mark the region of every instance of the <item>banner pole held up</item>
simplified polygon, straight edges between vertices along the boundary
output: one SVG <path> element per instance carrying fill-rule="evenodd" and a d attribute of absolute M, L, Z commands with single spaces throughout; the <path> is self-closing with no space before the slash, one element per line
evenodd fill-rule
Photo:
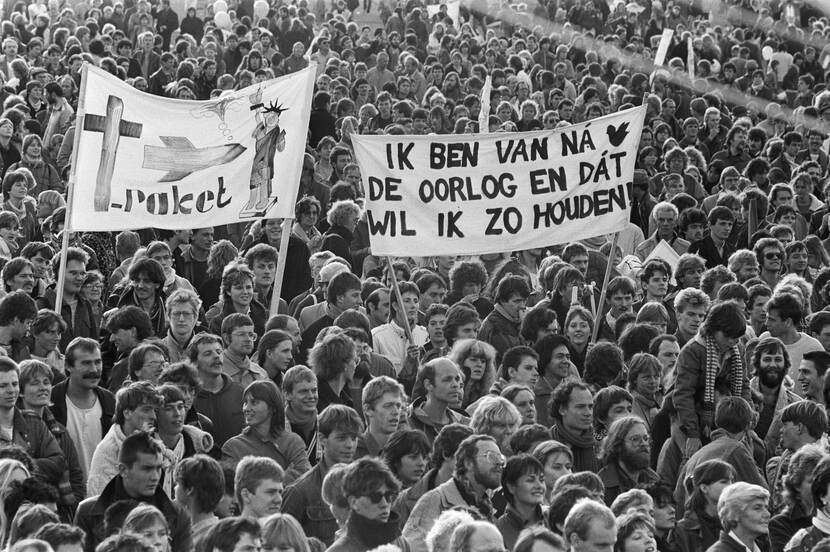
<path fill-rule="evenodd" d="M 404 306 L 393 264 L 391 257 L 387 257 L 387 260 L 390 278 L 395 296 L 401 313 L 404 314 Z M 414 340 L 408 319 L 403 315 L 404 327 L 409 344 L 414 344 Z"/>
<path fill-rule="evenodd" d="M 65 218 L 60 255 L 59 271 L 57 275 L 55 311 L 61 314 L 66 272 L 66 265 L 69 242 L 71 213 L 72 213 L 74 188 L 76 181 L 77 158 L 85 113 L 85 95 L 87 83 L 88 65 L 85 61 L 81 70 L 81 80 L 73 141 L 73 149 L 70 164 L 70 173 L 67 185 L 67 194 Z"/>
<path fill-rule="evenodd" d="M 596 342 L 601 321 L 600 318 L 603 314 L 606 292 L 613 262 L 616 252 L 619 235 L 619 232 L 615 232 L 613 238 L 611 246 L 610 253 L 606 267 L 600 296 L 598 308 L 594 323 L 592 334 L 591 342 Z"/>
<path fill-rule="evenodd" d="M 269 310 L 269 318 L 278 313 L 279 304 L 287 257 L 287 250 L 293 225 L 293 218 L 284 218 L 282 225 L 282 232 L 280 242 L 280 247 L 278 253 L 278 259 Z"/>
<path fill-rule="evenodd" d="M 757 199 L 751 199 L 748 212 L 747 229 L 747 238 L 748 242 L 747 246 L 751 249 L 751 239 L 753 234 L 757 231 L 758 225 L 757 203 Z"/>

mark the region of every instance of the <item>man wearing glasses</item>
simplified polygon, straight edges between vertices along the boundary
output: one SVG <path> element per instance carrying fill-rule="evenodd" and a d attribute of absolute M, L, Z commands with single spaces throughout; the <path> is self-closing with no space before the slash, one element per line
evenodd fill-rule
<path fill-rule="evenodd" d="M 249 316 L 237 312 L 226 317 L 222 322 L 221 329 L 225 347 L 221 355 L 223 371 L 233 381 L 245 388 L 252 382 L 268 378 L 266 371 L 250 359 L 250 355 L 253 353 L 257 335 L 254 329 L 254 324 Z"/>
<path fill-rule="evenodd" d="M 469 437 L 460 443 L 455 455 L 455 470 L 452 478 L 422 496 L 415 505 L 402 533 L 415 551 L 426 550 L 425 537 L 443 511 L 457 507 L 466 508 L 477 511 L 482 519 L 493 522 L 493 510 L 486 491 L 501 487 L 501 476 L 506 461 L 493 437 L 477 434 Z"/>
<path fill-rule="evenodd" d="M 601 445 L 600 460 L 603 466 L 598 473 L 605 486 L 605 502 L 610 505 L 618 495 L 632 489 L 647 489 L 659 481 L 659 475 L 649 467 L 651 454 L 650 439 L 647 427 L 641 418 L 634 416 L 627 416 L 614 421 Z"/>

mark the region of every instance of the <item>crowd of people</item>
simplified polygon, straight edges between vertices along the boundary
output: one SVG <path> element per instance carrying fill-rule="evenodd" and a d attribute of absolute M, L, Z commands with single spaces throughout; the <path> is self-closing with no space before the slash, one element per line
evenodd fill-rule
<path fill-rule="evenodd" d="M 830 6 L 818 0 L 542 0 L 525 4 L 482 0 L 430 7 L 419 2 L 218 0 L 215 4 L 138 0 L 4 1 L 0 26 L 0 178 L 0 549 L 12 552 L 597 552 L 822 552 L 830 550 L 830 373 Z M 295 218 L 194 229 L 70 233 L 65 262 L 60 260 L 82 64 L 95 64 L 148 94 L 200 101 L 317 64 L 315 86 Z M 571 243 L 554 229 L 548 248 L 490 254 L 387 259 L 373 255 L 365 211 L 365 187 L 351 142 L 353 134 L 464 134 L 561 128 L 645 103 L 648 107 L 631 184 L 631 220 L 621 232 Z M 285 275 L 275 283 L 283 233 L 288 232 Z M 663 63 L 653 64 L 664 30 L 673 30 Z M 480 97 L 487 77 L 493 81 L 489 99 Z"/>

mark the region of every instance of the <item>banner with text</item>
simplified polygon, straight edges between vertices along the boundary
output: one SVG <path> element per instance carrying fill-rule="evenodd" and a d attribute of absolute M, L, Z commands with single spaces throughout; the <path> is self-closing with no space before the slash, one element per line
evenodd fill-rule
<path fill-rule="evenodd" d="M 86 66 L 86 81 L 75 162 L 75 181 L 69 217 L 69 229 L 84 231 L 110 231 L 151 227 L 171 229 L 196 228 L 254 220 L 264 217 L 293 217 L 305 149 L 315 71 L 314 66 L 282 78 L 263 82 L 207 101 L 176 100 L 143 93 L 95 66 Z"/>
<path fill-rule="evenodd" d="M 367 195 L 367 217 L 373 254 L 407 256 L 481 254 L 538 248 L 611 233 L 624 229 L 629 219 L 630 189 L 646 107 L 637 107 L 584 123 L 546 131 L 466 135 L 396 136 L 352 135 L 352 139 Z"/>

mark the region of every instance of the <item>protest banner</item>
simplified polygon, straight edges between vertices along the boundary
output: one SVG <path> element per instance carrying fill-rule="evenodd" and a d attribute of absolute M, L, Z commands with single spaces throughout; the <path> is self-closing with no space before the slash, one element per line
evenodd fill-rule
<path fill-rule="evenodd" d="M 673 29 L 664 29 L 655 55 L 654 62 L 655 69 L 663 65 L 674 33 Z"/>
<path fill-rule="evenodd" d="M 77 145 L 73 167 L 76 172 L 66 227 L 83 231 L 112 231 L 150 227 L 172 229 L 195 228 L 248 221 L 263 218 L 292 217 L 302 168 L 315 72 L 313 66 L 281 79 L 271 80 L 206 101 L 186 101 L 145 94 L 95 66 L 87 66 L 86 84 L 80 98 L 84 113 L 76 126 Z"/>
<path fill-rule="evenodd" d="M 430 19 L 441 11 L 441 6 L 445 4 L 447 11 L 447 16 L 451 18 L 455 22 L 459 22 L 460 0 L 441 0 L 440 2 L 433 4 L 426 4 L 427 14 Z"/>
<path fill-rule="evenodd" d="M 552 130 L 518 133 L 503 133 L 468 135 L 390 136 L 353 135 L 352 140 L 367 192 L 366 206 L 372 252 L 376 255 L 473 255 L 538 248 L 616 232 L 629 224 L 630 189 L 645 113 L 645 105 L 582 123 Z"/>

